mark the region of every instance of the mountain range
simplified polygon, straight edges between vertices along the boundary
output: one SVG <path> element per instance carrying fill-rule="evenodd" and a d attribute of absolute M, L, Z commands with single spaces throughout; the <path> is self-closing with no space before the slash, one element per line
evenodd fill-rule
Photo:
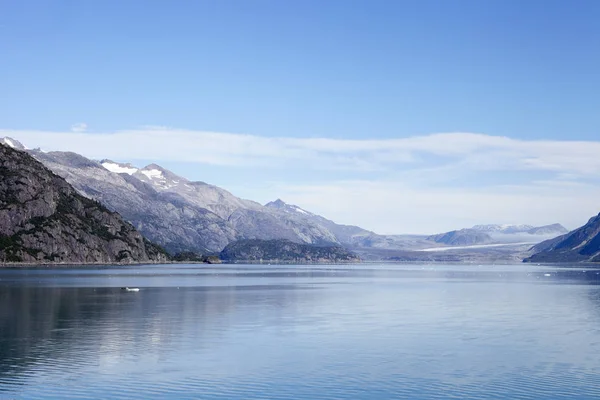
<path fill-rule="evenodd" d="M 72 152 L 44 152 L 38 149 L 27 149 L 19 142 L 10 138 L 3 138 L 14 147 L 26 151 L 55 173 L 65 179 L 84 196 L 96 200 L 112 210 L 118 212 L 149 239 L 164 246 L 171 253 L 190 251 L 202 253 L 218 253 L 230 242 L 245 239 L 285 239 L 293 242 L 317 245 L 348 245 L 362 237 L 376 234 L 357 227 L 337 224 L 324 218 L 278 200 L 265 205 L 238 198 L 222 188 L 202 182 L 192 182 L 155 164 L 141 168 L 108 160 L 94 161 Z"/>
<path fill-rule="evenodd" d="M 279 199 L 263 205 L 253 201 L 239 198 L 222 188 L 203 182 L 191 181 L 155 164 L 139 168 L 131 164 L 117 162 L 107 159 L 96 161 L 71 152 L 45 152 L 39 149 L 28 149 L 15 139 L 5 137 L 2 142 L 11 147 L 27 152 L 69 183 L 83 196 L 94 200 L 121 215 L 150 240 L 161 245 L 171 254 L 189 252 L 204 254 L 218 254 L 230 243 L 242 240 L 286 240 L 294 243 L 321 246 L 342 246 L 357 252 L 367 259 L 390 259 L 409 256 L 430 260 L 433 254 L 420 251 L 440 248 L 507 243 L 536 243 L 565 233 L 566 229 L 559 224 L 537 227 L 526 225 L 481 225 L 435 235 L 380 235 L 359 227 L 339 224 Z"/>

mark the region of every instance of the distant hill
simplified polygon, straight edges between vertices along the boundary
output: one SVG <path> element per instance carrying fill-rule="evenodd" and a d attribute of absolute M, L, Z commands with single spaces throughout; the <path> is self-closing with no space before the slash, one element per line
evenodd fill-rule
<path fill-rule="evenodd" d="M 492 243 L 492 238 L 484 232 L 473 229 L 461 229 L 427 237 L 428 240 L 452 246 L 463 246 L 483 244 Z"/>
<path fill-rule="evenodd" d="M 118 214 L 110 211 L 100 204 L 81 195 L 62 178 L 53 173 L 24 151 L 22 146 L 17 142 L 4 139 L 0 147 L 0 262 L 51 262 L 96 263 L 167 261 L 167 257 L 163 250 L 148 241 Z"/>
<path fill-rule="evenodd" d="M 427 239 L 434 242 L 450 246 L 462 246 L 479 245 L 501 243 L 514 243 L 525 242 L 534 243 L 558 236 L 569 231 L 560 224 L 556 223 L 551 225 L 536 227 L 529 225 L 501 225 L 497 224 L 479 225 L 464 229 L 428 236 Z"/>
<path fill-rule="evenodd" d="M 220 258 L 225 261 L 233 262 L 238 261 L 260 261 L 283 262 L 318 263 L 328 263 L 357 262 L 361 260 L 353 253 L 339 246 L 319 246 L 295 243 L 287 240 L 263 240 L 251 239 L 249 240 L 242 240 L 231 243 L 220 253 Z"/>
<path fill-rule="evenodd" d="M 523 224 L 519 225 L 501 225 L 497 224 L 481 225 L 474 225 L 471 229 L 492 234 L 522 234 L 524 233 L 532 235 L 559 235 L 569 232 L 566 228 L 560 224 L 557 223 L 549 225 L 541 226 L 537 227 Z"/>
<path fill-rule="evenodd" d="M 566 262 L 600 262 L 600 215 L 593 217 L 583 226 L 567 234 L 561 236 L 557 238 L 546 241 L 534 246 L 531 250 L 534 254 L 523 261 L 528 262 L 555 262 L 559 263 Z"/>

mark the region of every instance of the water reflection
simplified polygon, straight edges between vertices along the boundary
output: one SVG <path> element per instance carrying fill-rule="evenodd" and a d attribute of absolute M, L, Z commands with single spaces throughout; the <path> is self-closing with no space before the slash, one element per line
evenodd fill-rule
<path fill-rule="evenodd" d="M 0 390 L 10 397 L 33 398 L 101 397 L 106 398 L 276 398 L 280 399 L 403 398 L 594 398 L 600 395 L 596 374 L 600 367 L 600 289 L 596 270 L 453 267 L 432 269 L 428 266 L 405 266 L 401 268 L 271 268 L 258 267 L 213 269 L 174 268 L 134 269 L 0 271 Z M 124 292 L 119 287 L 133 284 L 143 286 L 139 293 Z"/>

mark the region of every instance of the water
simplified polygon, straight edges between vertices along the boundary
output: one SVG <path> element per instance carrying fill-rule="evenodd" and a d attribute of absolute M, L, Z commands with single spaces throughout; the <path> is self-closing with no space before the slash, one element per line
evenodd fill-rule
<path fill-rule="evenodd" d="M 339 267 L 275 266 L 218 266 L 173 265 L 123 268 L 31 269 L 0 270 L 0 399 L 103 398 L 140 399 L 312 399 L 576 399 L 600 399 L 600 274 L 597 270 L 563 269 L 525 265 L 508 266 L 378 265 Z M 124 286 L 141 287 L 138 293 L 120 290 Z"/>

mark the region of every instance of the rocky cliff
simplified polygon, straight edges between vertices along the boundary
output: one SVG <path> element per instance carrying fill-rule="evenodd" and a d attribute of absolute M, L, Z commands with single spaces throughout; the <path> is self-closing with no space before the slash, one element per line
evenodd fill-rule
<path fill-rule="evenodd" d="M 166 254 L 158 247 L 149 242 L 131 225 L 123 221 L 119 214 L 110 211 L 100 204 L 81 195 L 62 178 L 53 173 L 24 151 L 16 150 L 5 144 L 0 144 L 0 262 L 55 262 L 78 263 L 158 262 L 167 260 Z"/>

